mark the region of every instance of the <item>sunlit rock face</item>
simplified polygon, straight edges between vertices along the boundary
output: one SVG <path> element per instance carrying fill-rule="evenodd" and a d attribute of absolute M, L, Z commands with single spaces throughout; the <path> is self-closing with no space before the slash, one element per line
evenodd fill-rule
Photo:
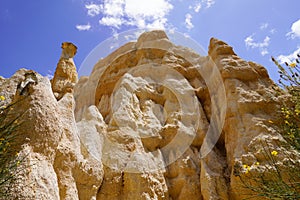
<path fill-rule="evenodd" d="M 63 42 L 61 47 L 62 49 L 62 53 L 61 55 L 55 71 L 53 79 L 51 80 L 51 84 L 52 90 L 57 100 L 60 100 L 66 93 L 70 93 L 73 91 L 73 87 L 74 87 L 78 80 L 78 77 L 75 64 L 73 60 L 73 58 L 77 52 L 77 47 L 73 44 L 69 42 Z"/>
<path fill-rule="evenodd" d="M 212 37 L 208 50 L 208 56 L 199 55 L 189 48 L 178 46 L 170 42 L 165 32 L 161 31 L 144 32 L 136 42 L 127 43 L 97 63 L 89 77 L 81 77 L 71 92 L 64 93 L 58 101 L 53 94 L 49 80 L 39 75 L 37 84 L 31 85 L 30 92 L 21 106 L 16 103 L 14 111 L 29 110 L 22 118 L 25 122 L 19 130 L 24 136 L 20 150 L 29 155 L 25 161 L 32 164 L 15 186 L 15 198 L 40 199 L 147 199 L 242 199 L 244 194 L 248 192 L 240 188 L 240 180 L 236 175 L 235 166 L 242 164 L 252 165 L 258 161 L 262 166 L 266 164 L 259 151 L 261 138 L 267 138 L 274 149 L 282 138 L 278 133 L 275 126 L 267 123 L 270 119 L 276 122 L 275 112 L 284 98 L 276 95 L 274 85 L 265 68 L 255 63 L 245 61 L 237 56 L 229 45 Z M 7 102 L 13 100 L 18 82 L 23 81 L 26 70 L 21 70 L 9 79 L 0 79 L 1 91 L 6 91 Z"/>

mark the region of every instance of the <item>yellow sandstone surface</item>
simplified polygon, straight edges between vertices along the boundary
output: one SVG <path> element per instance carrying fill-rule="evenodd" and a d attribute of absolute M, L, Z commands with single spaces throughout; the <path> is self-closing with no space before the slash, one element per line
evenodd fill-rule
<path fill-rule="evenodd" d="M 284 98 L 276 94 L 273 81 L 269 78 L 267 70 L 261 65 L 246 61 L 237 56 L 229 45 L 215 38 L 211 39 L 207 56 L 200 56 L 188 48 L 177 46 L 169 41 L 168 37 L 162 30 L 143 33 L 136 42 L 127 43 L 97 63 L 89 77 L 81 77 L 78 82 L 76 70 L 73 60 L 77 48 L 68 43 L 62 43 L 63 52 L 52 81 L 37 74 L 37 83 L 30 85 L 30 92 L 21 104 L 16 104 L 11 112 L 14 116 L 21 110 L 27 110 L 22 119 L 25 123 L 17 130 L 24 135 L 20 148 L 22 153 L 28 155 L 25 160 L 29 167 L 14 185 L 16 199 L 73 199 L 91 200 L 138 199 L 153 200 L 157 199 L 188 200 L 242 199 L 249 192 L 242 188 L 235 168 L 244 164 L 251 166 L 258 161 L 263 168 L 266 164 L 259 148 L 262 137 L 268 139 L 273 148 L 292 154 L 299 160 L 299 155 L 276 145 L 283 139 L 272 124 L 267 122 L 271 119 L 276 122 L 277 117 L 275 114 Z M 1 91 L 7 91 L 8 102 L 13 99 L 18 83 L 24 80 L 26 70 L 22 69 L 9 79 L 0 79 Z"/>

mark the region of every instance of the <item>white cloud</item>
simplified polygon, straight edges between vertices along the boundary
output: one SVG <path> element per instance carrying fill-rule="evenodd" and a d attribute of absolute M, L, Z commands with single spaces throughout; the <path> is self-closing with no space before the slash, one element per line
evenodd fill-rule
<path fill-rule="evenodd" d="M 184 37 L 187 38 L 191 38 L 191 37 L 188 33 L 184 33 Z"/>
<path fill-rule="evenodd" d="M 87 15 L 91 17 L 97 17 L 99 24 L 115 29 L 119 29 L 123 26 L 127 26 L 135 27 L 141 29 L 161 29 L 172 28 L 173 26 L 169 21 L 168 16 L 174 6 L 172 5 L 173 0 L 153 0 L 149 1 L 133 0 L 100 0 L 95 1 L 90 1 L 85 4 L 85 8 L 87 9 Z M 194 13 L 199 13 L 202 8 L 206 9 L 210 8 L 214 3 L 215 5 L 215 0 L 197 0 L 189 6 L 190 11 L 191 10 L 190 14 L 185 14 L 185 25 L 188 30 L 192 29 L 194 26 L 192 22 L 192 18 Z M 78 25 L 75 27 L 79 30 L 89 30 L 91 26 Z"/>
<path fill-rule="evenodd" d="M 80 31 L 85 31 L 90 30 L 91 26 L 89 23 L 88 24 L 82 25 L 76 25 L 76 29 Z"/>
<path fill-rule="evenodd" d="M 130 34 L 126 34 L 125 39 L 128 41 L 136 41 L 139 37 L 144 31 L 142 30 L 136 30 L 138 31 L 134 31 L 134 33 Z"/>
<path fill-rule="evenodd" d="M 142 4 L 140 0 L 105 0 L 100 4 L 88 4 L 85 6 L 88 11 L 88 16 L 95 16 L 101 14 L 103 14 L 98 22 L 102 25 L 109 26 L 115 28 L 120 28 L 121 25 L 132 26 L 139 28 L 165 28 L 168 22 L 167 16 L 174 6 L 170 2 L 170 0 L 159 0 L 143 1 Z"/>
<path fill-rule="evenodd" d="M 285 35 L 293 39 L 297 37 L 300 37 L 300 18 L 299 20 L 293 23 L 291 27 L 291 32 L 290 32 Z"/>
<path fill-rule="evenodd" d="M 142 4 L 140 0 L 126 0 L 125 11 L 128 16 L 132 18 L 140 17 L 149 18 L 160 18 L 160 16 L 165 16 L 173 7 L 168 1 L 164 0 L 158 0 L 144 1 Z"/>
<path fill-rule="evenodd" d="M 88 11 L 88 15 L 92 17 L 93 17 L 100 14 L 103 9 L 103 5 L 99 4 L 96 4 L 93 3 L 85 5 L 85 7 Z"/>
<path fill-rule="evenodd" d="M 168 2 L 170 1 L 166 0 L 158 0 L 144 1 L 142 4 L 140 0 L 125 0 L 126 4 L 125 7 L 125 11 L 126 15 L 129 19 L 128 18 L 127 24 L 134 26 L 136 26 L 139 28 L 164 28 L 167 22 L 168 21 L 166 17 L 171 10 L 173 9 L 173 5 Z"/>
<path fill-rule="evenodd" d="M 123 16 L 125 14 L 123 13 L 125 1 L 123 0 L 104 0 L 104 4 L 102 5 L 104 9 L 103 10 L 103 14 L 108 16 L 117 17 Z"/>
<path fill-rule="evenodd" d="M 210 8 L 211 6 L 215 4 L 215 0 L 202 0 L 203 3 L 206 4 L 206 8 Z"/>
<path fill-rule="evenodd" d="M 269 53 L 267 49 L 262 49 L 261 51 L 261 55 L 264 56 L 268 54 Z"/>
<path fill-rule="evenodd" d="M 117 31 L 114 29 L 112 29 L 112 34 L 114 39 L 117 40 L 119 39 L 119 35 Z"/>
<path fill-rule="evenodd" d="M 201 9 L 203 7 L 207 9 L 210 8 L 214 3 L 215 5 L 215 0 L 199 0 L 195 2 L 194 3 L 194 4 L 189 6 L 189 9 L 194 10 L 195 13 L 198 13 Z"/>
<path fill-rule="evenodd" d="M 188 14 L 185 15 L 185 25 L 188 30 L 192 29 L 194 26 L 191 21 L 192 17 L 192 15 L 188 13 Z"/>
<path fill-rule="evenodd" d="M 272 34 L 275 34 L 276 33 L 276 29 L 274 28 L 270 30 L 271 35 Z"/>
<path fill-rule="evenodd" d="M 87 15 L 91 17 L 97 17 L 99 24 L 115 29 L 119 29 L 123 26 L 131 27 L 135 27 L 141 29 L 168 29 L 174 26 L 170 23 L 168 15 L 173 9 L 175 5 L 175 1 L 171 0 L 153 0 L 149 1 L 133 0 L 98 0 L 96 1 L 90 1 L 85 4 L 85 7 L 87 11 Z M 215 0 L 196 0 L 189 6 L 190 14 L 186 14 L 184 24 L 188 30 L 192 29 L 194 25 L 192 21 L 193 14 L 198 13 L 203 9 L 207 9 L 211 7 L 215 2 Z M 77 30 L 87 30 L 91 28 L 90 26 L 77 25 Z"/>
<path fill-rule="evenodd" d="M 260 25 L 260 30 L 264 30 L 268 28 L 269 24 L 268 23 L 264 23 Z"/>
<path fill-rule="evenodd" d="M 251 36 L 253 35 L 249 36 L 245 39 L 245 43 L 247 47 L 256 48 L 261 48 L 268 47 L 270 42 L 270 37 L 266 36 L 264 40 L 262 41 L 264 42 L 254 42 L 253 36 Z"/>
<path fill-rule="evenodd" d="M 110 16 L 112 17 L 104 17 L 99 20 L 99 23 L 106 26 L 111 26 L 117 28 L 119 28 L 122 24 L 122 18 L 114 17 Z"/>
<path fill-rule="evenodd" d="M 171 28 L 167 30 L 167 35 L 172 34 L 172 35 L 175 34 L 176 28 L 174 27 Z"/>
<path fill-rule="evenodd" d="M 167 24 L 167 18 L 163 18 L 161 19 L 157 19 L 153 21 L 150 23 L 146 24 L 146 26 L 137 26 L 140 28 L 157 29 L 165 29 L 165 27 Z"/>
<path fill-rule="evenodd" d="M 253 38 L 253 35 L 249 36 L 244 40 L 244 41 L 247 48 L 253 48 L 251 49 L 257 48 L 259 49 L 262 56 L 267 55 L 265 54 L 269 54 L 268 53 L 267 47 L 268 47 L 270 43 L 270 39 L 271 40 L 269 36 L 266 36 L 264 40 L 261 42 L 255 42 Z"/>
<path fill-rule="evenodd" d="M 295 59 L 298 58 L 297 55 L 300 54 L 300 47 L 297 47 L 299 48 L 295 50 L 295 51 L 288 55 L 280 55 L 276 58 L 280 64 L 285 63 L 283 62 L 291 63 L 289 62 L 294 62 Z"/>
<path fill-rule="evenodd" d="M 196 13 L 198 13 L 200 10 L 202 6 L 200 2 L 197 2 L 195 6 L 193 8 Z"/>

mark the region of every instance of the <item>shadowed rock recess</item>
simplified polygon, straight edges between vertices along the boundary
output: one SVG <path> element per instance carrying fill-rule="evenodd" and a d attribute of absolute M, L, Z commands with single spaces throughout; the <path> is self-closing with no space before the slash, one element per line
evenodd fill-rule
<path fill-rule="evenodd" d="M 20 102 L 12 105 L 11 116 L 26 111 L 20 118 L 21 124 L 17 131 L 24 136 L 20 148 L 20 154 L 27 155 L 25 161 L 27 168 L 12 187 L 14 194 L 13 199 L 61 199 L 76 200 L 103 199 L 107 200 L 122 199 L 158 199 L 187 200 L 241 199 L 250 192 L 241 187 L 241 182 L 234 172 L 234 166 L 245 164 L 252 165 L 260 157 L 259 163 L 264 167 L 264 158 L 259 152 L 261 138 L 268 139 L 273 147 L 289 152 L 276 144 L 282 139 L 274 124 L 266 123 L 270 120 L 277 121 L 276 111 L 285 97 L 278 96 L 266 69 L 262 66 L 253 62 L 248 62 L 238 57 L 229 45 L 215 38 L 210 39 L 208 56 L 200 56 L 188 48 L 177 46 L 171 42 L 163 31 L 144 32 L 136 42 L 127 43 L 106 57 L 98 61 L 89 77 L 81 77 L 72 90 L 54 95 L 48 78 L 36 74 L 37 81 L 31 85 L 29 91 Z M 221 108 L 226 108 L 220 136 L 207 155 L 201 156 L 201 148 L 206 138 L 210 138 L 208 130 L 211 122 L 213 102 L 218 102 L 214 112 L 218 112 Z M 13 101 L 18 83 L 23 82 L 25 73 L 29 70 L 21 69 L 8 79 L 0 78 L 0 90 L 6 98 L 6 104 Z M 219 85 L 208 88 L 207 80 L 214 82 L 218 73 L 225 91 L 225 97 L 215 90 Z M 55 85 L 56 91 L 60 91 L 59 85 Z M 60 83 L 64 81 L 62 76 Z"/>

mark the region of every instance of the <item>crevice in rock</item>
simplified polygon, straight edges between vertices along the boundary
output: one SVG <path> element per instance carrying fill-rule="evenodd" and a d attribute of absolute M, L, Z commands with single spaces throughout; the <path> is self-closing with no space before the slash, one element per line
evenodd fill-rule
<path fill-rule="evenodd" d="M 224 131 L 223 131 L 216 145 L 216 151 L 219 155 L 220 159 L 221 157 L 220 163 L 222 164 L 223 168 L 223 176 L 226 182 L 227 188 L 230 188 L 230 178 L 231 168 L 230 170 L 227 161 L 227 153 L 225 145 L 225 135 Z M 229 190 L 227 191 L 229 192 Z M 229 193 L 227 194 L 229 195 Z"/>
<path fill-rule="evenodd" d="M 105 174 L 107 173 L 104 173 L 103 178 L 103 180 L 100 185 L 97 192 L 97 197 L 98 195 L 101 191 L 102 189 L 103 184 L 104 186 Z"/>

